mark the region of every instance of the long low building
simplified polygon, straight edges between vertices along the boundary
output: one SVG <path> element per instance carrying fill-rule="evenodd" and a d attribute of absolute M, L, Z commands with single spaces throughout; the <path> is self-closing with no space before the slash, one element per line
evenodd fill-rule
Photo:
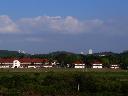
<path fill-rule="evenodd" d="M 46 66 L 49 67 L 53 66 L 51 65 L 50 65 L 48 60 L 46 59 L 32 58 L 0 58 L 0 68 L 42 68 Z"/>

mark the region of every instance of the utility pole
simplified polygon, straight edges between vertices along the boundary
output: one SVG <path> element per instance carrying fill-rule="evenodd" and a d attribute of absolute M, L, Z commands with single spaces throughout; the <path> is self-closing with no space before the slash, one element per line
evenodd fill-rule
<path fill-rule="evenodd" d="M 80 86 L 78 82 L 77 90 L 79 93 Z"/>

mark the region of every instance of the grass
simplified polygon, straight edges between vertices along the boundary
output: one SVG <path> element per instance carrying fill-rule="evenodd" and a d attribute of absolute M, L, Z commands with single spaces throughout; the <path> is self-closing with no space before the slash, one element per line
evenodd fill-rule
<path fill-rule="evenodd" d="M 86 69 L 87 68 L 83 69 L 67 68 L 30 68 L 26 69 L 28 68 L 22 68 L 24 69 L 19 68 L 13 69 L 11 68 L 7 69 L 9 68 L 5 69 L 0 69 L 0 72 L 47 72 L 51 71 L 56 72 L 128 72 L 128 70 L 114 69 L 93 69 L 88 68 Z"/>
<path fill-rule="evenodd" d="M 118 94 L 122 94 L 119 96 L 127 96 L 128 94 L 127 90 L 128 86 L 128 72 L 127 70 L 123 70 L 117 69 L 119 70 L 105 69 L 74 69 L 58 68 L 60 69 L 52 68 L 48 68 L 44 69 L 0 69 L 0 94 L 4 94 L 1 96 L 54 96 L 52 95 L 59 96 L 118 96 Z M 78 81 L 80 84 L 80 90 L 78 93 L 77 89 L 77 85 Z"/>
<path fill-rule="evenodd" d="M 77 69 L 71 68 L 73 69 L 63 68 L 46 68 L 38 69 L 31 68 L 27 69 L 0 69 L 0 75 L 3 74 L 31 74 L 35 73 L 46 74 L 52 73 L 59 74 L 66 74 L 64 73 L 69 74 L 79 74 L 77 73 L 84 74 L 89 74 L 100 77 L 108 76 L 109 77 L 118 77 L 122 78 L 120 77 L 128 78 L 128 70 L 124 70 L 118 69 L 114 70 L 116 69 Z"/>

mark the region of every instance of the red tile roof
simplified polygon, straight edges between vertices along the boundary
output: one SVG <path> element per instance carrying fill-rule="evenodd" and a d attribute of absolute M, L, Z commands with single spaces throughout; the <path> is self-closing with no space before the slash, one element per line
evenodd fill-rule
<path fill-rule="evenodd" d="M 21 62 L 22 63 L 27 63 L 31 62 L 38 63 L 44 62 L 48 62 L 48 59 L 44 59 L 34 58 L 0 58 L 0 63 L 11 63 L 15 60 L 17 60 Z"/>
<path fill-rule="evenodd" d="M 83 64 L 83 62 L 81 61 L 76 61 L 72 64 Z"/>
<path fill-rule="evenodd" d="M 91 63 L 93 64 L 101 64 L 103 63 L 98 60 L 96 60 Z"/>

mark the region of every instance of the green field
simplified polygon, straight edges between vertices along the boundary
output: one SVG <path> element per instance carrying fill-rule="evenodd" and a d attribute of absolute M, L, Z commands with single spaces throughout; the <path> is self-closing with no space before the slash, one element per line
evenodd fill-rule
<path fill-rule="evenodd" d="M 128 74 L 127 70 L 116 70 L 104 69 L 100 70 L 86 69 L 0 69 L 0 96 L 128 96 Z"/>
<path fill-rule="evenodd" d="M 105 69 L 98 69 L 86 68 L 82 69 L 68 68 L 22 68 L 24 69 L 20 68 L 13 68 L 15 69 L 9 68 L 10 69 L 6 68 L 8 69 L 0 69 L 0 72 L 47 72 L 51 71 L 56 72 L 77 72 L 75 71 L 80 72 L 128 72 L 128 70 L 116 69 L 109 69 L 111 68 Z"/>

